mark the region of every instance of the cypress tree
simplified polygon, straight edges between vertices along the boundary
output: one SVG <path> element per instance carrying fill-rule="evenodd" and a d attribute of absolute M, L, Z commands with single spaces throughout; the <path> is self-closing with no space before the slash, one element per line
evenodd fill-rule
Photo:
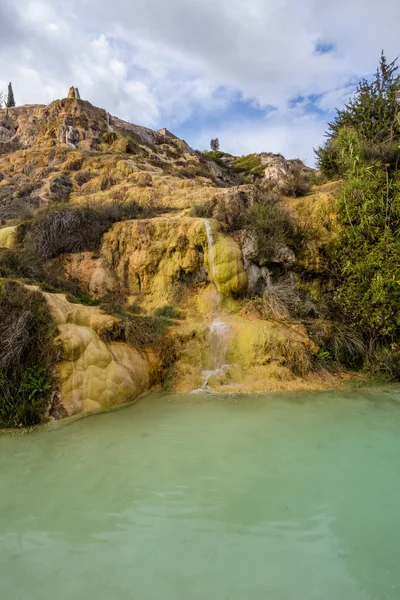
<path fill-rule="evenodd" d="M 14 95 L 12 86 L 11 81 L 8 85 L 8 93 L 6 105 L 7 108 L 12 107 L 13 107 L 16 105 Z"/>

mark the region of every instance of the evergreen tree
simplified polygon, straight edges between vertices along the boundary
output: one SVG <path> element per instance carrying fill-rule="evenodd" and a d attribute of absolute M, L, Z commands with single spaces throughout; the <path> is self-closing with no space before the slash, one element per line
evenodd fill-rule
<path fill-rule="evenodd" d="M 16 105 L 14 95 L 12 86 L 11 81 L 8 85 L 8 93 L 6 105 L 7 108 L 12 107 L 13 107 Z"/>
<path fill-rule="evenodd" d="M 213 138 L 212 140 L 211 138 L 210 145 L 211 151 L 219 151 L 220 146 L 218 138 Z"/>
<path fill-rule="evenodd" d="M 346 129 L 351 130 L 358 136 L 359 140 L 371 149 L 372 145 L 378 146 L 383 158 L 386 153 L 391 153 L 390 146 L 397 145 L 400 140 L 400 105 L 399 101 L 400 77 L 397 73 L 397 58 L 389 64 L 382 50 L 378 68 L 372 81 L 363 80 L 359 83 L 352 99 L 341 109 L 337 110 L 335 120 L 328 124 L 327 140 L 326 144 L 315 151 L 320 169 L 328 176 L 344 174 L 340 166 L 342 157 L 339 151 L 341 133 Z"/>

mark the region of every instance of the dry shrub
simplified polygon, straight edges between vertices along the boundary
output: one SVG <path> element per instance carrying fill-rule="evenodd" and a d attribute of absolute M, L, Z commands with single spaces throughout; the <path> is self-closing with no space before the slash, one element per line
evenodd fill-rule
<path fill-rule="evenodd" d="M 279 183 L 279 189 L 284 195 L 293 197 L 297 197 L 304 196 L 308 194 L 311 188 L 311 180 L 309 175 L 304 172 L 303 168 L 300 164 L 298 165 L 294 165 L 284 180 Z"/>
<path fill-rule="evenodd" d="M 45 300 L 40 292 L 28 290 L 25 286 L 13 281 L 0 281 L 0 426 L 15 427 L 36 425 L 42 422 L 50 402 L 52 386 L 52 372 L 56 359 L 54 340 L 57 330 Z"/>
<path fill-rule="evenodd" d="M 325 361 L 335 361 L 350 367 L 358 367 L 362 365 L 367 356 L 367 347 L 364 340 L 361 335 L 352 328 L 346 325 L 318 319 L 309 323 L 309 333 L 312 338 L 320 347 L 320 357 Z"/>
<path fill-rule="evenodd" d="M 248 227 L 254 237 L 257 244 L 259 257 L 267 261 L 272 260 L 277 250 L 284 246 L 293 245 L 296 235 L 296 227 L 292 217 L 282 204 L 276 194 L 270 193 L 263 202 L 257 203 L 250 207 L 248 219 Z"/>
<path fill-rule="evenodd" d="M 150 209 L 139 205 L 133 201 L 128 202 L 114 202 L 97 206 L 59 206 L 53 207 L 40 214 L 24 228 L 22 235 L 25 248 L 38 256 L 49 259 L 65 253 L 70 253 L 94 250 L 99 247 L 103 234 L 110 229 L 113 223 L 123 220 L 147 216 L 151 214 Z"/>

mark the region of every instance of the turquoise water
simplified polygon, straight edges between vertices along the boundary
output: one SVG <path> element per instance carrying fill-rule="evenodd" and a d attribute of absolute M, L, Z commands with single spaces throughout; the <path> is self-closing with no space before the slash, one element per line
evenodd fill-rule
<path fill-rule="evenodd" d="M 400 599 L 400 391 L 387 391 L 228 397 L 151 395 L 130 408 L 85 419 L 59 429 L 40 431 L 30 435 L 0 438 L 0 595 L 5 600 L 215 600 L 295 600 Z"/>

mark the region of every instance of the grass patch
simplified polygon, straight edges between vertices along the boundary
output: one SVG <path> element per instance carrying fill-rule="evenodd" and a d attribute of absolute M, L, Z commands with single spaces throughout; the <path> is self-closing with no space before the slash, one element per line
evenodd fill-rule
<path fill-rule="evenodd" d="M 257 176 L 262 177 L 264 173 L 264 168 L 261 163 L 261 160 L 257 154 L 251 154 L 243 156 L 236 160 L 233 164 L 233 168 L 239 173 L 248 172 Z"/>

